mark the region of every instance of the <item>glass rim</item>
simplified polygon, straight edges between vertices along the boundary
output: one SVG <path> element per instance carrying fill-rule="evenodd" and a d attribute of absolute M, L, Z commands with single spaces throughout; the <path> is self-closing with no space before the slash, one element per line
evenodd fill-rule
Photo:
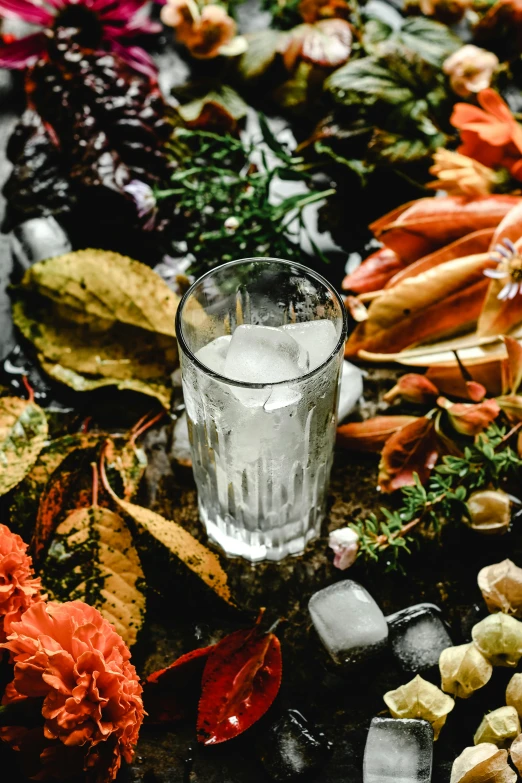
<path fill-rule="evenodd" d="M 175 320 L 175 328 L 177 341 L 180 348 L 200 370 L 212 378 L 226 384 L 249 389 L 263 389 L 269 387 L 282 386 L 307 380 L 316 375 L 332 361 L 346 341 L 348 321 L 346 308 L 340 295 L 335 288 L 320 274 L 300 263 L 272 257 L 247 257 L 230 261 L 215 267 L 199 277 L 184 294 L 178 304 Z M 339 304 L 341 312 L 341 332 L 335 347 L 324 361 L 317 367 L 301 376 L 292 379 L 268 383 L 252 383 L 231 379 L 212 370 L 200 361 L 188 346 L 184 337 L 181 316 L 183 309 L 196 287 L 204 280 L 219 271 L 252 261 L 260 261 L 295 267 L 320 283 L 330 292 L 335 301 Z"/>

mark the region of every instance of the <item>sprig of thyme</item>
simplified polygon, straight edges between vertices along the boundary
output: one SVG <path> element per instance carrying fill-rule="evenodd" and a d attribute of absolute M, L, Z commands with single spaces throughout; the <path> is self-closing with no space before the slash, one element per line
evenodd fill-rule
<path fill-rule="evenodd" d="M 402 570 L 401 555 L 411 552 L 411 546 L 417 542 L 412 532 L 419 525 L 436 533 L 440 530 L 441 519 L 459 519 L 469 515 L 467 500 L 473 492 L 490 486 L 497 487 L 522 467 L 522 460 L 506 442 L 512 434 L 493 423 L 486 431 L 478 436 L 473 444 L 465 448 L 462 457 L 443 456 L 442 463 L 434 468 L 427 486 L 423 486 L 415 473 L 415 484 L 401 489 L 401 506 L 397 511 L 381 507 L 381 516 L 372 513 L 365 520 L 359 520 L 351 525 L 359 537 L 360 555 L 372 561 L 386 560 L 386 570 Z"/>
<path fill-rule="evenodd" d="M 229 134 L 221 135 L 210 132 L 178 129 L 177 136 L 191 150 L 186 163 L 181 163 L 173 175 L 171 188 L 155 194 L 159 201 L 171 200 L 174 214 L 171 224 L 174 231 L 173 239 L 178 253 L 189 253 L 192 258 L 191 272 L 198 274 L 218 264 L 238 258 L 261 256 L 281 257 L 293 260 L 302 260 L 302 252 L 298 241 L 300 233 L 305 230 L 302 214 L 305 207 L 332 194 L 333 190 L 321 191 L 310 189 L 290 196 L 277 203 L 272 198 L 272 186 L 276 178 L 302 181 L 308 185 L 310 178 L 307 164 L 273 136 L 264 118 L 259 118 L 264 139 L 245 142 Z M 320 251 L 313 245 L 314 252 L 320 256 Z"/>

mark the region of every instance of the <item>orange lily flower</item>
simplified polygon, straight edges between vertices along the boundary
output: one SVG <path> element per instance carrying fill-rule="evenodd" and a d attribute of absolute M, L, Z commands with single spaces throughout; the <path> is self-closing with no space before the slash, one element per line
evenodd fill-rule
<path fill-rule="evenodd" d="M 522 126 L 516 121 L 507 105 L 496 91 L 488 87 L 477 94 L 481 108 L 465 103 L 456 104 L 450 121 L 452 125 L 460 130 L 462 143 L 457 151 L 491 168 L 505 167 L 517 180 L 522 180 Z"/>

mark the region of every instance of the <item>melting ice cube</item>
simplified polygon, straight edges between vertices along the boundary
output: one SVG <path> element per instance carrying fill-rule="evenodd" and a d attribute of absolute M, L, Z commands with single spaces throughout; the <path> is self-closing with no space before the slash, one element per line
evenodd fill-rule
<path fill-rule="evenodd" d="M 277 328 L 257 325 L 240 325 L 234 331 L 225 362 L 224 374 L 231 379 L 249 383 L 269 384 L 298 378 L 308 371 L 309 359 L 307 351 L 290 335 Z"/>
<path fill-rule="evenodd" d="M 417 673 L 437 665 L 442 651 L 448 647 L 452 646 L 452 641 L 440 616 L 440 611 L 438 607 L 432 604 L 425 603 L 412 606 L 387 617 L 389 628 L 392 651 L 405 671 Z"/>
<path fill-rule="evenodd" d="M 312 370 L 320 366 L 331 354 L 335 348 L 338 340 L 338 335 L 334 323 L 326 319 L 320 319 L 320 320 L 289 324 L 279 327 L 293 337 L 308 353 L 310 359 L 309 370 Z"/>
<path fill-rule="evenodd" d="M 427 721 L 410 719 L 374 718 L 371 723 L 365 748 L 363 774 L 363 783 L 431 783 L 433 747 L 433 729 Z"/>
<path fill-rule="evenodd" d="M 270 729 L 268 733 L 258 744 L 258 750 L 263 766 L 272 780 L 279 781 L 290 781 L 313 772 L 325 763 L 331 748 L 324 735 L 311 725 L 301 713 L 293 709 L 288 709 L 283 715 Z"/>
<path fill-rule="evenodd" d="M 388 627 L 382 611 L 364 587 L 352 580 L 346 579 L 319 591 L 312 596 L 309 603 L 309 611 L 318 635 L 333 659 L 337 663 L 354 663 L 379 650 L 387 643 Z"/>
<path fill-rule="evenodd" d="M 209 343 L 198 350 L 195 355 L 199 361 L 211 370 L 221 375 L 224 373 L 226 357 L 232 338 L 230 335 L 224 335 L 214 339 Z"/>

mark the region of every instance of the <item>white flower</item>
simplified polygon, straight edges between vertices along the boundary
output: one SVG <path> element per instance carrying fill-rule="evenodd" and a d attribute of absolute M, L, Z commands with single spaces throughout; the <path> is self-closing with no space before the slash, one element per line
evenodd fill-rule
<path fill-rule="evenodd" d="M 484 273 L 487 277 L 498 280 L 509 278 L 497 296 L 499 300 L 507 300 L 514 299 L 518 294 L 522 292 L 522 257 L 518 252 L 516 247 L 510 239 L 504 238 L 501 243 L 497 244 L 494 248 L 490 256 L 491 260 L 498 264 L 498 268 L 484 270 Z"/>
<path fill-rule="evenodd" d="M 332 531 L 329 537 L 329 546 L 333 551 L 335 555 L 334 560 L 334 566 L 342 570 L 349 568 L 355 562 L 359 548 L 359 536 L 350 526 Z"/>
<path fill-rule="evenodd" d="M 227 231 L 233 232 L 239 227 L 240 223 L 240 222 L 236 217 L 232 216 L 226 219 L 224 223 L 224 226 Z"/>

